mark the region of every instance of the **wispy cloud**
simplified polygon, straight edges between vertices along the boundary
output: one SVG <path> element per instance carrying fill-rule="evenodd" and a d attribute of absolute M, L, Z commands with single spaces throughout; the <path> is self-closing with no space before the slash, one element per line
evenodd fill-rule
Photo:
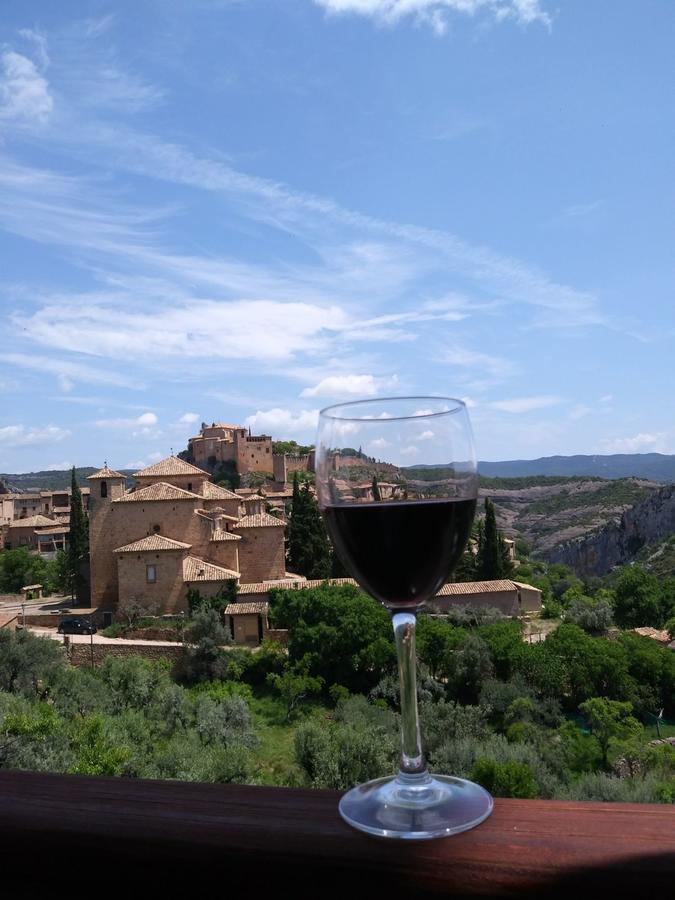
<path fill-rule="evenodd" d="M 69 360 L 18 353 L 3 353 L 2 362 L 8 365 L 55 375 L 59 379 L 64 379 L 91 384 L 99 384 L 138 389 L 144 387 L 137 379 L 107 370 L 99 366 L 95 366 Z"/>
<path fill-rule="evenodd" d="M 520 397 L 507 399 L 499 401 L 494 401 L 488 404 L 490 408 L 499 411 L 516 414 L 521 414 L 558 405 L 563 401 L 561 397 L 550 395 L 540 395 L 542 396 Z"/>
<path fill-rule="evenodd" d="M 601 453 L 623 453 L 670 452 L 668 448 L 669 443 L 667 434 L 663 432 L 642 432 L 631 436 L 601 440 L 599 447 Z"/>
<path fill-rule="evenodd" d="M 318 419 L 318 409 L 294 412 L 286 408 L 273 408 L 268 410 L 260 410 L 245 419 L 245 424 L 259 433 L 263 432 L 277 436 L 282 439 L 292 439 L 299 435 L 308 438 L 313 439 Z"/>
<path fill-rule="evenodd" d="M 157 425 L 158 421 L 157 415 L 151 412 L 145 412 L 137 417 L 131 418 L 122 418 L 104 419 L 96 420 L 94 424 L 100 428 L 127 429 L 133 429 L 153 426 Z"/>
<path fill-rule="evenodd" d="M 314 0 L 315 3 L 332 15 L 347 14 L 360 15 L 371 19 L 380 25 L 394 26 L 404 19 L 411 18 L 417 23 L 430 26 L 437 35 L 443 35 L 447 31 L 449 14 L 460 14 L 473 17 L 483 12 L 498 22 L 512 20 L 521 25 L 536 23 L 551 27 L 551 16 L 542 9 L 539 0 Z"/>
<path fill-rule="evenodd" d="M 29 122 L 45 123 L 49 118 L 54 106 L 54 102 L 49 90 L 48 82 L 31 59 L 26 56 L 11 50 L 6 50 L 0 54 L 0 122 Z"/>
<path fill-rule="evenodd" d="M 61 441 L 70 435 L 71 431 L 55 425 L 37 426 L 27 426 L 20 424 L 0 427 L 0 447 L 9 448 L 41 444 L 49 445 L 51 443 Z"/>
<path fill-rule="evenodd" d="M 458 344 L 454 345 L 445 349 L 439 356 L 439 361 L 461 368 L 468 369 L 500 379 L 514 374 L 516 370 L 515 364 L 510 359 L 469 349 Z"/>

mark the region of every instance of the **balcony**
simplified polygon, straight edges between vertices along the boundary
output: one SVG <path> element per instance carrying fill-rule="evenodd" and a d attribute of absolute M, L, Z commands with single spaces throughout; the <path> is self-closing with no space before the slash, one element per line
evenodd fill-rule
<path fill-rule="evenodd" d="M 63 892 L 94 895 L 108 887 L 131 894 L 151 885 L 152 896 L 208 894 L 252 898 L 281 896 L 322 898 L 327 896 L 418 897 L 570 898 L 589 897 L 672 897 L 675 880 L 675 806 L 544 801 L 496 800 L 494 814 L 477 829 L 448 839 L 410 844 L 378 840 L 353 831 L 338 817 L 337 792 L 52 775 L 1 771 L 0 776 L 0 836 L 6 875 L 12 873 L 12 896 L 40 897 L 61 896 Z"/>

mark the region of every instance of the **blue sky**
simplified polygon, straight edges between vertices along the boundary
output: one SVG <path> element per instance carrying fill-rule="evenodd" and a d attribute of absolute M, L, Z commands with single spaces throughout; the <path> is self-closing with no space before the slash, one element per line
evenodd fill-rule
<path fill-rule="evenodd" d="M 469 402 L 480 458 L 510 459 L 562 453 L 675 452 L 673 411 L 675 120 L 673 100 L 675 5 L 654 0 L 604 2 L 529 0 L 172 0 L 109 2 L 4 0 L 0 44 L 0 472 L 80 465 L 140 466 L 182 448 L 202 420 L 239 422 L 278 438 L 312 439 L 318 408 L 347 398 L 424 393 L 459 396 Z"/>

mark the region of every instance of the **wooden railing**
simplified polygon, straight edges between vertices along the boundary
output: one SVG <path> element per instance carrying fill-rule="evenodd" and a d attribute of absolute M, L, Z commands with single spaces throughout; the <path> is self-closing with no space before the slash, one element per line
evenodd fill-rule
<path fill-rule="evenodd" d="M 545 897 L 670 898 L 675 896 L 675 806 L 544 801 L 496 800 L 494 814 L 475 830 L 449 838 L 427 842 L 408 843 L 370 838 L 347 827 L 337 814 L 337 792 L 5 772 L 0 772 L 0 846 L 5 897 L 108 896 L 131 900 L 142 892 L 144 897 L 282 898 L 341 896 L 351 900 L 366 893 L 372 897 Z"/>

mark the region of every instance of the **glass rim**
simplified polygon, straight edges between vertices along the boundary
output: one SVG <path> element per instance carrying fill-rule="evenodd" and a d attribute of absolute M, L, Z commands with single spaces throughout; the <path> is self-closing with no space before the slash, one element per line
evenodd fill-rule
<path fill-rule="evenodd" d="M 338 421 L 371 422 L 403 421 L 408 420 L 421 420 L 456 414 L 466 409 L 466 403 L 458 398 L 442 396 L 418 395 L 376 398 L 372 398 L 353 401 L 347 401 L 325 407 L 319 411 L 319 419 L 323 418 Z M 444 401 L 455 404 L 454 408 L 416 415 L 398 416 L 391 416 L 384 418 L 377 416 L 351 416 L 331 415 L 332 411 L 345 407 L 356 407 L 361 405 L 377 403 L 398 402 L 403 400 L 418 401 Z"/>

